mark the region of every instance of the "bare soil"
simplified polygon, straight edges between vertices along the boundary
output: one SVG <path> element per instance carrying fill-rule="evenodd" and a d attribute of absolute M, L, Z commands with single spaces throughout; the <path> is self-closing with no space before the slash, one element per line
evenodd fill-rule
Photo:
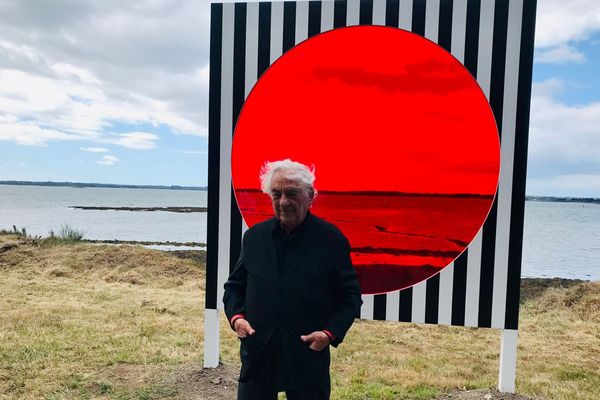
<path fill-rule="evenodd" d="M 200 366 L 189 365 L 180 367 L 174 371 L 167 379 L 164 384 L 168 386 L 174 386 L 177 390 L 177 394 L 173 399 L 184 400 L 228 400 L 236 398 L 237 386 L 238 368 L 221 364 L 218 368 L 212 369 L 207 369 Z M 449 393 L 437 398 L 438 400 L 543 400 L 540 398 L 533 398 L 517 394 L 501 393 L 496 390 L 469 390 Z"/>

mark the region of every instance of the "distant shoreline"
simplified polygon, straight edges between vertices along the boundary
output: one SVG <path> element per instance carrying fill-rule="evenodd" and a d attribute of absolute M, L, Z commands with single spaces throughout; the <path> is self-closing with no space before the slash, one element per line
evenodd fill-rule
<path fill-rule="evenodd" d="M 209 190 L 207 186 L 151 185 L 116 184 L 76 182 L 56 182 L 48 181 L 44 182 L 28 181 L 5 180 L 0 182 L 0 185 L 33 186 L 56 187 L 89 188 L 113 188 L 136 189 L 180 190 L 205 191 Z M 342 191 L 320 190 L 320 194 L 335 194 L 373 196 L 399 196 L 422 197 L 447 197 L 470 198 L 485 198 L 492 199 L 493 195 L 488 195 L 464 193 L 451 194 L 435 193 L 417 193 L 386 191 Z M 567 196 L 563 197 L 555 196 L 543 196 L 527 195 L 525 200 L 535 202 L 585 203 L 592 204 L 600 204 L 600 198 Z M 238 189 L 239 191 L 248 192 L 258 192 L 261 190 L 255 189 Z"/>
<path fill-rule="evenodd" d="M 6 180 L 8 181 L 0 181 L 0 185 L 32 186 L 59 187 L 86 188 L 116 188 L 139 189 L 179 190 L 185 190 L 206 191 L 208 187 L 169 185 L 171 186 L 163 185 L 140 185 L 118 184 L 93 183 L 77 182 L 54 182 L 48 181 L 44 182 L 24 181 Z"/>

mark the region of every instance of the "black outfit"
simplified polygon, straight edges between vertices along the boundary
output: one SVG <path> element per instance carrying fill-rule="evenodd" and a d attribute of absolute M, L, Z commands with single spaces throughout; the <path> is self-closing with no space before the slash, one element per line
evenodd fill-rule
<path fill-rule="evenodd" d="M 276 218 L 257 224 L 248 230 L 244 236 L 241 255 L 225 286 L 224 302 L 226 314 L 229 320 L 237 314 L 243 314 L 255 331 L 254 335 L 241 339 L 240 352 L 242 364 L 240 379 L 239 399 L 270 399 L 273 392 L 286 391 L 287 396 L 306 391 L 326 392 L 326 396 L 296 398 L 329 399 L 329 370 L 330 358 L 329 347 L 319 351 L 310 350 L 309 344 L 301 341 L 300 336 L 309 334 L 315 331 L 327 330 L 335 336 L 332 345 L 337 347 L 359 313 L 362 302 L 357 276 L 351 264 L 349 243 L 342 233 L 333 225 L 308 213 L 302 224 L 289 238 Z"/>

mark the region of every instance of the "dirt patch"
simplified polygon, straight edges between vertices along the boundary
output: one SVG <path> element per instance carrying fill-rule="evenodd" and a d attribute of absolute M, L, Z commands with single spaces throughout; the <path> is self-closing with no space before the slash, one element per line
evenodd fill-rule
<path fill-rule="evenodd" d="M 217 368 L 206 369 L 196 365 L 187 365 L 178 368 L 172 372 L 170 376 L 165 379 L 164 384 L 177 388 L 177 395 L 172 399 L 185 400 L 228 400 L 235 399 L 237 395 L 237 379 L 239 375 L 239 368 L 227 365 L 221 365 Z"/>
<path fill-rule="evenodd" d="M 187 365 L 177 368 L 164 382 L 165 385 L 176 388 L 177 394 L 173 399 L 182 400 L 226 400 L 235 399 L 237 394 L 237 380 L 240 368 L 227 365 L 221 365 L 215 369 L 206 369 L 196 365 Z M 437 398 L 436 400 L 544 400 L 538 397 L 534 398 L 517 394 L 501 393 L 496 390 L 472 390 L 468 391 L 459 391 L 447 394 Z"/>

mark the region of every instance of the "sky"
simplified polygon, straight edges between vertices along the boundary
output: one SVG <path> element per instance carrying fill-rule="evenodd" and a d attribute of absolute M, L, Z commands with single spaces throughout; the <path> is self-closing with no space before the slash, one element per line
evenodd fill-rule
<path fill-rule="evenodd" d="M 207 143 L 209 18 L 210 0 L 85 1 L 81 0 L 0 0 L 0 180 L 65 181 L 111 183 L 203 186 L 207 184 Z M 539 195 L 600 197 L 600 39 L 600 3 L 596 0 L 569 0 L 567 7 L 563 0 L 538 0 L 528 167 L 527 194 Z"/>

